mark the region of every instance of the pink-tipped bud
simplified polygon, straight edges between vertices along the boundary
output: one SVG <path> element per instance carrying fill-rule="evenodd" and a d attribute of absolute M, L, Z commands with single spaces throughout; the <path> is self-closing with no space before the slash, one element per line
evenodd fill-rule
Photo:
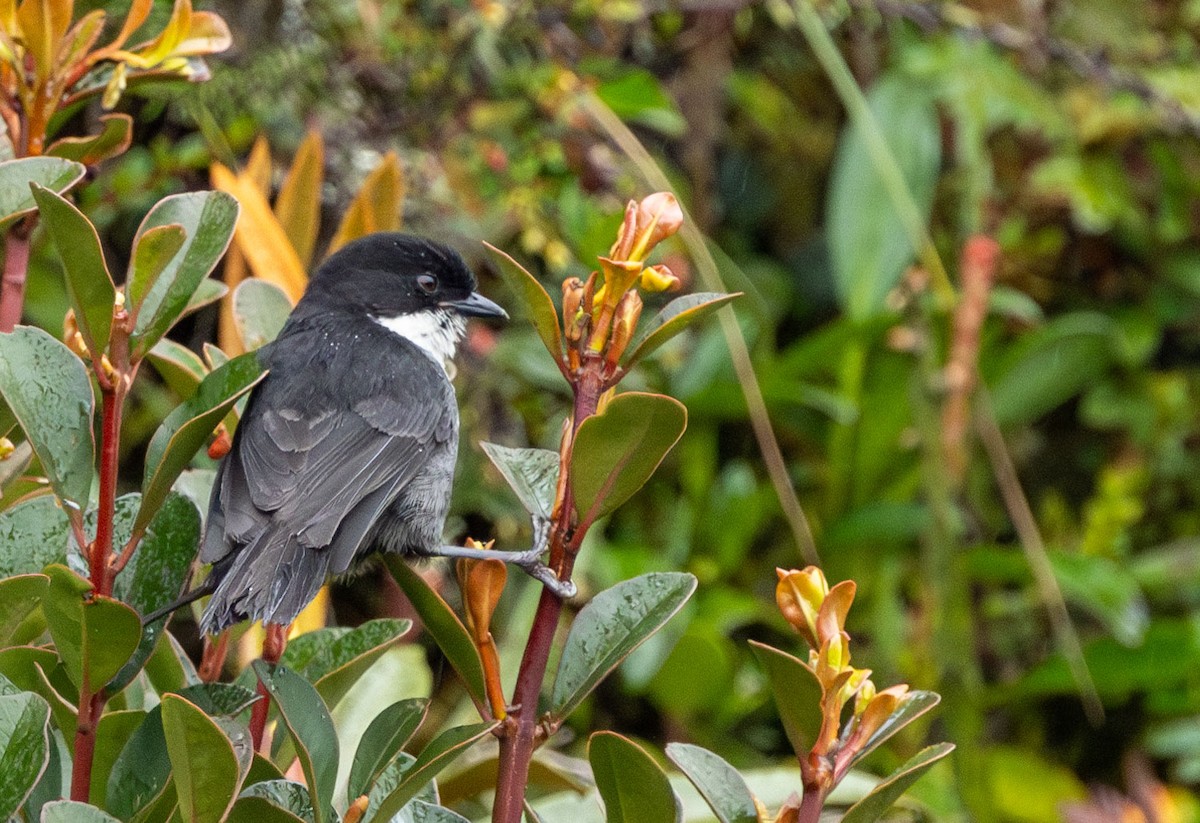
<path fill-rule="evenodd" d="M 683 222 L 683 211 L 676 197 L 671 192 L 657 192 L 646 197 L 638 205 L 636 229 L 636 239 L 628 259 L 641 260 L 660 242 L 679 231 Z"/>
<path fill-rule="evenodd" d="M 811 648 L 819 649 L 821 645 L 817 638 L 816 623 L 821 607 L 829 591 L 827 583 L 822 571 L 813 565 L 803 570 L 776 570 L 779 580 L 776 591 L 777 605 L 784 617 L 804 638 Z"/>

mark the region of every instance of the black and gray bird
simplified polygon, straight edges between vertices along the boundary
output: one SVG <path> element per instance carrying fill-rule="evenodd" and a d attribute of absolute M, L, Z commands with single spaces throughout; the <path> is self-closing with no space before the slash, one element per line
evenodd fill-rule
<path fill-rule="evenodd" d="M 480 556 L 478 551 L 441 545 L 457 457 L 459 417 L 448 368 L 469 317 L 506 318 L 505 310 L 478 293 L 474 276 L 456 252 L 424 239 L 397 233 L 380 233 L 355 241 L 331 256 L 317 271 L 277 339 L 259 351 L 269 375 L 252 391 L 229 452 L 218 469 L 199 558 L 213 567 L 204 585 L 186 598 L 212 593 L 200 626 L 210 634 L 247 618 L 283 625 L 292 622 L 330 576 L 345 572 L 361 557 L 375 550 L 413 555 Z M 563 594 L 570 594 L 540 561 L 538 547 L 526 552 L 487 553 L 516 563 Z"/>

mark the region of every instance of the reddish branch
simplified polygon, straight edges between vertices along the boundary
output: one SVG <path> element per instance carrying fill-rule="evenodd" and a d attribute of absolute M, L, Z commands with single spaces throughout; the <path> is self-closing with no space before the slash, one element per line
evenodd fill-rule
<path fill-rule="evenodd" d="M 539 697 L 564 602 L 547 589 L 543 589 L 521 664 L 509 714 L 501 728 L 498 780 L 493 811 L 493 823 L 520 823 L 530 763 L 537 746 L 545 737 L 537 715 Z M 597 353 L 584 359 L 578 381 L 574 384 L 575 400 L 571 428 L 563 434 L 568 440 L 562 451 L 557 515 L 551 536 L 550 563 L 560 580 L 569 581 L 588 524 L 575 525 L 574 506 L 569 482 L 563 482 L 569 473 L 570 444 L 583 421 L 595 414 L 604 387 L 603 360 Z"/>
<path fill-rule="evenodd" d="M 16 223 L 5 235 L 5 248 L 3 278 L 0 282 L 0 333 L 11 333 L 21 319 L 30 250 L 30 237 L 34 223 L 33 218 L 27 218 Z"/>

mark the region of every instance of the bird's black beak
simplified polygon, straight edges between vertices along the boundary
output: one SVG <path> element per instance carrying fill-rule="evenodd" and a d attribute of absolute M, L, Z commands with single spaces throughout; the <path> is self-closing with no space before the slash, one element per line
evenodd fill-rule
<path fill-rule="evenodd" d="M 490 318 L 508 319 L 508 314 L 502 307 L 477 292 L 473 292 L 467 297 L 460 300 L 452 300 L 444 301 L 439 304 L 441 307 L 453 309 L 462 315 L 467 316 Z"/>

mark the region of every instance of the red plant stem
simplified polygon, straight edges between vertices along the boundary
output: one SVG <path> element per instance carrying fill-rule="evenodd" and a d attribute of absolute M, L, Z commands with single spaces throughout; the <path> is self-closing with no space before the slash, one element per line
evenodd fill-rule
<path fill-rule="evenodd" d="M 564 602 L 547 589 L 543 589 L 520 667 L 511 708 L 500 741 L 497 786 L 493 810 L 493 823 L 520 823 L 530 763 L 538 742 L 538 701 Z M 570 484 L 566 483 L 564 496 L 551 538 L 550 563 L 560 580 L 569 581 L 588 524 L 573 529 L 574 505 L 570 492 Z M 581 423 L 596 412 L 603 387 L 602 369 L 603 361 L 599 355 L 588 353 L 585 358 L 578 381 L 574 385 L 575 397 L 572 426 L 567 436 L 573 438 Z M 570 449 L 564 452 L 563 474 L 569 471 Z"/>
<path fill-rule="evenodd" d="M 109 569 L 109 560 L 113 547 L 116 488 L 119 457 L 119 437 L 121 421 L 121 408 L 124 398 L 123 381 L 118 373 L 107 388 L 102 386 L 103 415 L 101 428 L 102 438 L 100 462 L 100 482 L 96 536 L 92 544 L 89 556 L 91 581 L 97 594 L 108 596 L 112 593 L 112 576 Z"/>
<path fill-rule="evenodd" d="M 250 733 L 255 751 L 262 751 L 265 730 L 270 708 L 270 692 L 260 678 L 257 688 L 260 699 L 253 705 L 250 723 Z M 261 658 L 273 668 L 279 661 L 286 648 L 289 625 L 267 624 L 264 626 L 265 634 Z"/>
<path fill-rule="evenodd" d="M 22 318 L 25 285 L 30 251 L 30 237 L 34 223 L 34 218 L 27 218 L 17 222 L 8 232 L 5 238 L 5 248 L 3 278 L 0 282 L 0 333 L 11 333 Z"/>
<path fill-rule="evenodd" d="M 70 800 L 88 803 L 96 738 L 96 729 L 106 700 L 101 692 L 91 693 L 86 672 L 81 687 L 74 750 L 74 756 Z"/>
<path fill-rule="evenodd" d="M 815 786 L 805 785 L 800 807 L 797 814 L 797 823 L 819 823 L 826 793 Z"/>

